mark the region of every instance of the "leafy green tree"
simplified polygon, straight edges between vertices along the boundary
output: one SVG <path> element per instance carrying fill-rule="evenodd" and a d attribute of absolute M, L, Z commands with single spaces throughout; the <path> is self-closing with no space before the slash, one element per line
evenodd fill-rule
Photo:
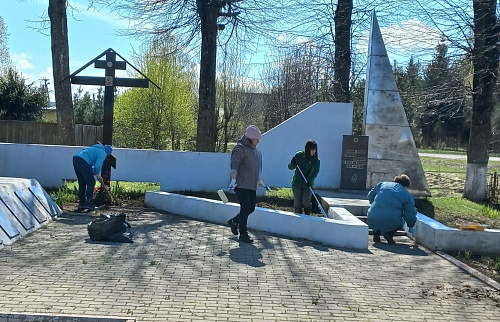
<path fill-rule="evenodd" d="M 173 54 L 176 50 L 173 39 L 167 37 L 154 39 L 141 54 L 135 65 L 155 83 L 161 88 L 160 90 L 152 86 L 148 89 L 130 89 L 117 96 L 114 114 L 114 140 L 116 146 L 132 148 L 157 149 L 161 150 L 166 149 L 180 150 L 192 149 L 196 131 L 196 99 L 194 81 L 194 77 L 183 68 L 185 61 L 178 55 Z"/>
<path fill-rule="evenodd" d="M 0 68 L 3 68 L 11 65 L 10 57 L 8 48 L 7 44 L 8 40 L 8 35 L 7 28 L 4 22 L 2 17 L 0 15 Z"/>
<path fill-rule="evenodd" d="M 103 125 L 104 111 L 104 97 L 102 88 L 98 88 L 97 93 L 92 94 L 92 95 L 88 92 L 82 95 L 83 91 L 82 87 L 79 87 L 74 95 L 73 102 L 74 109 L 75 115 L 75 123 L 80 124 L 85 124 L 90 125 L 99 126 Z"/>
<path fill-rule="evenodd" d="M 7 120 L 32 121 L 39 121 L 42 119 L 43 113 L 42 109 L 46 102 L 45 93 L 43 89 L 32 85 L 34 83 L 27 84 L 25 79 L 13 68 L 9 68 L 5 71 L 0 73 L 0 120 Z"/>
<path fill-rule="evenodd" d="M 457 70 L 452 68 L 452 63 L 447 54 L 448 48 L 446 44 L 442 43 L 437 46 L 435 55 L 432 61 L 424 70 L 425 90 L 425 102 L 421 117 L 422 127 L 423 145 L 435 147 L 440 141 L 448 137 L 458 137 L 457 133 L 461 133 L 465 124 L 466 119 L 465 114 L 465 90 L 462 76 L 457 74 Z"/>
<path fill-rule="evenodd" d="M 395 69 L 394 74 L 403 105 L 416 145 L 421 146 L 420 115 L 423 104 L 423 92 L 424 82 L 422 76 L 422 69 L 420 63 L 416 63 L 412 57 L 408 63 L 405 70 L 399 67 Z"/>

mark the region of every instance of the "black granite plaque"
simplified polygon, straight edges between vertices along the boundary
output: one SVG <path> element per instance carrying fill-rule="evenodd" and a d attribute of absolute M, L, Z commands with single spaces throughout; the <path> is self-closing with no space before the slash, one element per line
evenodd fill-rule
<path fill-rule="evenodd" d="M 364 136 L 344 135 L 343 138 L 342 150 L 341 181 L 340 188 L 347 190 L 366 190 L 367 169 L 368 155 L 368 136 Z"/>
<path fill-rule="evenodd" d="M 29 210 L 39 223 L 42 223 L 46 221 L 50 215 L 43 207 L 38 201 L 33 194 L 22 189 L 14 191 L 16 195 Z"/>
<path fill-rule="evenodd" d="M 19 235 L 20 233 L 16 226 L 11 222 L 15 218 L 11 218 L 12 214 L 8 207 L 0 200 L 0 227 L 5 233 L 11 239 Z"/>
<path fill-rule="evenodd" d="M 2 200 L 9 209 L 14 216 L 19 222 L 23 227 L 27 231 L 34 228 L 36 221 L 34 217 L 31 213 L 21 201 L 21 200 L 14 195 L 10 193 L 0 195 Z"/>

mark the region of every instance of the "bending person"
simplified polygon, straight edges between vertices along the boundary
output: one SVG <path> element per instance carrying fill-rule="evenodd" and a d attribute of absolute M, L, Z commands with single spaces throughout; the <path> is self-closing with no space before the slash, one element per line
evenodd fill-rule
<path fill-rule="evenodd" d="M 373 242 L 380 242 L 380 234 L 387 240 L 388 244 L 396 244 L 393 238 L 394 234 L 401 228 L 405 222 L 409 228 L 415 227 L 416 219 L 416 210 L 413 196 L 407 190 L 411 184 L 410 178 L 404 174 L 400 174 L 395 177 L 393 182 L 383 182 L 379 183 L 369 191 L 368 196 L 371 205 L 368 211 L 367 218 L 367 222 L 373 233 Z"/>
<path fill-rule="evenodd" d="M 91 210 L 95 210 L 95 204 L 93 198 L 94 189 L 96 181 L 96 177 L 102 184 L 102 178 L 100 174 L 102 166 L 106 157 L 112 153 L 112 146 L 108 145 L 103 146 L 103 145 L 99 143 L 94 145 L 91 147 L 86 147 L 73 156 L 73 166 L 78 182 L 78 193 L 79 201 L 78 210 L 88 209 Z"/>

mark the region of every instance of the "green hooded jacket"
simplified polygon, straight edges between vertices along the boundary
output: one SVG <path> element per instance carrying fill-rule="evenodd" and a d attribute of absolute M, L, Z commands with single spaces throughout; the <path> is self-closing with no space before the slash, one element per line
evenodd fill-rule
<path fill-rule="evenodd" d="M 304 151 L 297 151 L 294 156 L 288 165 L 289 170 L 295 170 L 292 177 L 291 183 L 293 188 L 294 187 L 304 188 L 308 187 L 302 176 L 296 166 L 297 165 L 299 166 L 307 180 L 310 184 L 313 189 L 314 187 L 314 181 L 320 169 L 320 161 L 317 156 L 310 158 L 306 158 Z M 297 164 L 292 163 L 294 158 L 296 158 Z"/>

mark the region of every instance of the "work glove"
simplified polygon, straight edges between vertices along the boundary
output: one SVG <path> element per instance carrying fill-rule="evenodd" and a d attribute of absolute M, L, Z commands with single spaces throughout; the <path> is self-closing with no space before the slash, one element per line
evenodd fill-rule
<path fill-rule="evenodd" d="M 294 165 L 297 165 L 297 158 L 295 157 L 293 157 L 290 163 Z"/>
<path fill-rule="evenodd" d="M 236 179 L 231 179 L 229 186 L 230 189 L 234 190 L 236 187 L 237 186 Z"/>

